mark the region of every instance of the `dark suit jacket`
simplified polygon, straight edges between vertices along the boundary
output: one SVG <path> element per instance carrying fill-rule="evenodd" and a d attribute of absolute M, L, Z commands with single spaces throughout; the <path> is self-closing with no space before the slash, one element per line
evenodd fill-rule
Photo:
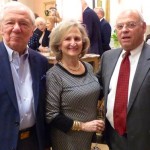
<path fill-rule="evenodd" d="M 99 19 L 97 15 L 93 10 L 88 7 L 84 10 L 83 15 L 83 24 L 87 25 L 86 26 L 86 27 L 90 41 L 91 47 L 90 45 L 89 53 L 93 53 L 97 54 L 102 55 L 103 51 L 102 46 L 102 42 L 100 30 L 99 25 Z"/>
<path fill-rule="evenodd" d="M 149 38 L 150 40 L 150 35 L 149 33 L 146 37 L 146 41 L 145 39 L 146 43 Z"/>
<path fill-rule="evenodd" d="M 0 44 L 0 150 L 15 150 L 17 145 L 17 140 L 18 136 L 20 119 L 15 90 L 12 74 L 9 60 L 7 51 L 2 41 Z M 45 134 L 46 129 L 45 126 L 45 83 L 45 78 L 46 72 L 48 68 L 48 64 L 47 59 L 42 56 L 36 52 L 30 49 L 29 50 L 29 60 L 31 71 L 31 72 L 33 83 L 34 104 L 36 119 L 36 128 L 40 149 L 41 150 L 45 149 L 44 148 L 46 143 L 45 144 L 46 139 Z"/>
<path fill-rule="evenodd" d="M 107 142 L 110 147 L 110 150 L 150 150 L 150 116 L 149 118 L 150 110 L 150 47 L 149 45 L 145 43 L 143 47 L 142 51 L 137 67 L 133 81 L 129 98 L 129 102 L 127 110 L 127 135 L 125 136 L 119 136 L 116 131 L 112 128 L 107 119 L 106 120 L 106 128 L 105 133 Z M 107 102 L 107 98 L 109 91 L 109 85 L 111 77 L 118 59 L 122 49 L 117 49 L 113 50 L 110 50 L 105 52 L 101 59 L 101 71 L 98 73 L 100 81 L 104 89 L 104 99 L 105 107 L 106 109 Z"/>
<path fill-rule="evenodd" d="M 100 22 L 101 35 L 102 41 L 102 46 L 104 51 L 109 50 L 111 49 L 109 45 L 110 44 L 111 36 L 111 27 L 109 23 L 103 18 Z"/>

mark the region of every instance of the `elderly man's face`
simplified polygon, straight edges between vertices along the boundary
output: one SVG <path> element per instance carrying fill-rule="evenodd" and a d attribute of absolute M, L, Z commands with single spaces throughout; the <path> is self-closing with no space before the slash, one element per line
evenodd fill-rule
<path fill-rule="evenodd" d="M 19 52 L 20 54 L 24 53 L 24 51 L 26 48 L 27 44 L 29 40 L 32 35 L 34 29 L 34 25 L 32 23 L 31 19 L 29 15 L 25 10 L 21 9 L 9 9 L 11 10 L 6 10 L 5 15 L 2 21 L 1 28 L 1 33 L 3 37 L 3 40 L 6 42 L 7 46 L 14 50 Z"/>
<path fill-rule="evenodd" d="M 146 26 L 145 22 L 142 21 L 137 13 L 138 12 L 130 11 L 131 10 L 123 12 L 122 12 L 117 19 L 116 25 L 116 29 L 118 37 L 118 39 L 120 43 L 123 48 L 124 49 L 129 51 L 134 49 L 141 44 L 144 39 L 144 34 L 146 30 Z"/>

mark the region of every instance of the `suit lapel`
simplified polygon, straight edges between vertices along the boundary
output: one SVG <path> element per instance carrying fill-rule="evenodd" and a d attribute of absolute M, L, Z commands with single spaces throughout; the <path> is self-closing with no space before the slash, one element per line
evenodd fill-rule
<path fill-rule="evenodd" d="M 109 63 L 108 65 L 107 63 L 106 77 L 107 75 L 106 80 L 106 84 L 104 84 L 108 87 L 106 87 L 107 91 L 109 90 L 109 86 L 111 78 L 112 75 L 114 70 L 119 57 L 121 52 L 121 48 L 118 52 L 118 50 L 114 50 L 117 52 L 111 53 L 111 57 Z"/>
<path fill-rule="evenodd" d="M 137 95 L 143 82 L 146 75 L 150 68 L 150 48 L 149 46 L 145 44 L 142 50 L 141 56 L 140 56 L 139 60 L 135 74 L 131 90 L 130 95 L 128 107 L 128 113 L 129 111 L 130 110 Z"/>
<path fill-rule="evenodd" d="M 105 64 L 104 66 L 107 66 L 105 70 L 106 72 L 106 74 L 104 74 L 106 80 L 105 81 L 106 88 L 104 89 L 106 89 L 105 96 L 108 95 L 109 91 L 109 86 L 111 78 L 117 62 L 121 52 L 122 52 L 122 49 L 117 49 L 119 50 L 112 50 L 110 51 L 111 53 L 112 54 L 110 54 L 111 58 L 107 58 L 105 59 L 107 63 L 108 62 L 107 59 L 111 60 L 109 62 L 109 64 Z M 108 104 L 104 105 L 107 106 L 107 105 Z M 111 51 L 112 51 L 114 52 L 111 52 Z M 107 97 L 106 98 L 107 100 Z"/>
<path fill-rule="evenodd" d="M 11 100 L 17 111 L 18 109 L 18 108 L 17 100 L 15 90 L 12 74 L 10 64 L 7 51 L 3 43 L 0 43 L 0 74 L 1 82 L 2 80 L 1 86 L 4 86 L 4 89 L 5 87 Z"/>
<path fill-rule="evenodd" d="M 39 72 L 40 74 L 39 67 L 40 69 L 36 56 L 32 53 L 33 52 L 29 50 L 29 59 L 31 74 L 33 83 L 32 84 L 33 90 L 34 102 L 35 112 L 36 112 L 38 104 L 38 100 L 39 96 L 38 98 L 39 94 L 38 95 L 39 91 Z"/>

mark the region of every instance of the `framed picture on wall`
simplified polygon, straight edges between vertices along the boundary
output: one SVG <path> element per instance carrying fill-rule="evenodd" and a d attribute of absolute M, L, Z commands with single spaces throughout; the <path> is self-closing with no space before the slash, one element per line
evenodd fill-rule
<path fill-rule="evenodd" d="M 95 7 L 102 7 L 105 13 L 105 17 L 107 21 L 110 21 L 110 0 L 94 0 L 95 3 Z"/>
<path fill-rule="evenodd" d="M 95 6 L 99 7 L 102 7 L 102 0 L 95 0 L 97 1 L 97 5 Z"/>

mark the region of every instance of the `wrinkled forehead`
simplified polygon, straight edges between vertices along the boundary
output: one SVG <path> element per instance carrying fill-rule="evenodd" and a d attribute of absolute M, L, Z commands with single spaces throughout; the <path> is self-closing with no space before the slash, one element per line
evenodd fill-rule
<path fill-rule="evenodd" d="M 127 11 L 122 11 L 118 16 L 116 20 L 116 23 L 124 22 L 133 21 L 140 21 L 141 18 L 140 17 L 139 13 L 137 11 L 131 10 L 125 10 Z"/>
<path fill-rule="evenodd" d="M 8 16 L 13 17 L 15 18 L 17 14 L 18 15 L 21 16 L 19 17 L 24 16 L 24 19 L 26 19 L 30 20 L 33 25 L 34 23 L 34 19 L 35 21 L 34 15 L 30 14 L 32 13 L 30 12 L 26 9 L 27 8 L 16 6 L 12 7 L 7 7 L 1 11 L 0 18 L 1 21 L 5 20 L 3 19 L 10 17 Z"/>

